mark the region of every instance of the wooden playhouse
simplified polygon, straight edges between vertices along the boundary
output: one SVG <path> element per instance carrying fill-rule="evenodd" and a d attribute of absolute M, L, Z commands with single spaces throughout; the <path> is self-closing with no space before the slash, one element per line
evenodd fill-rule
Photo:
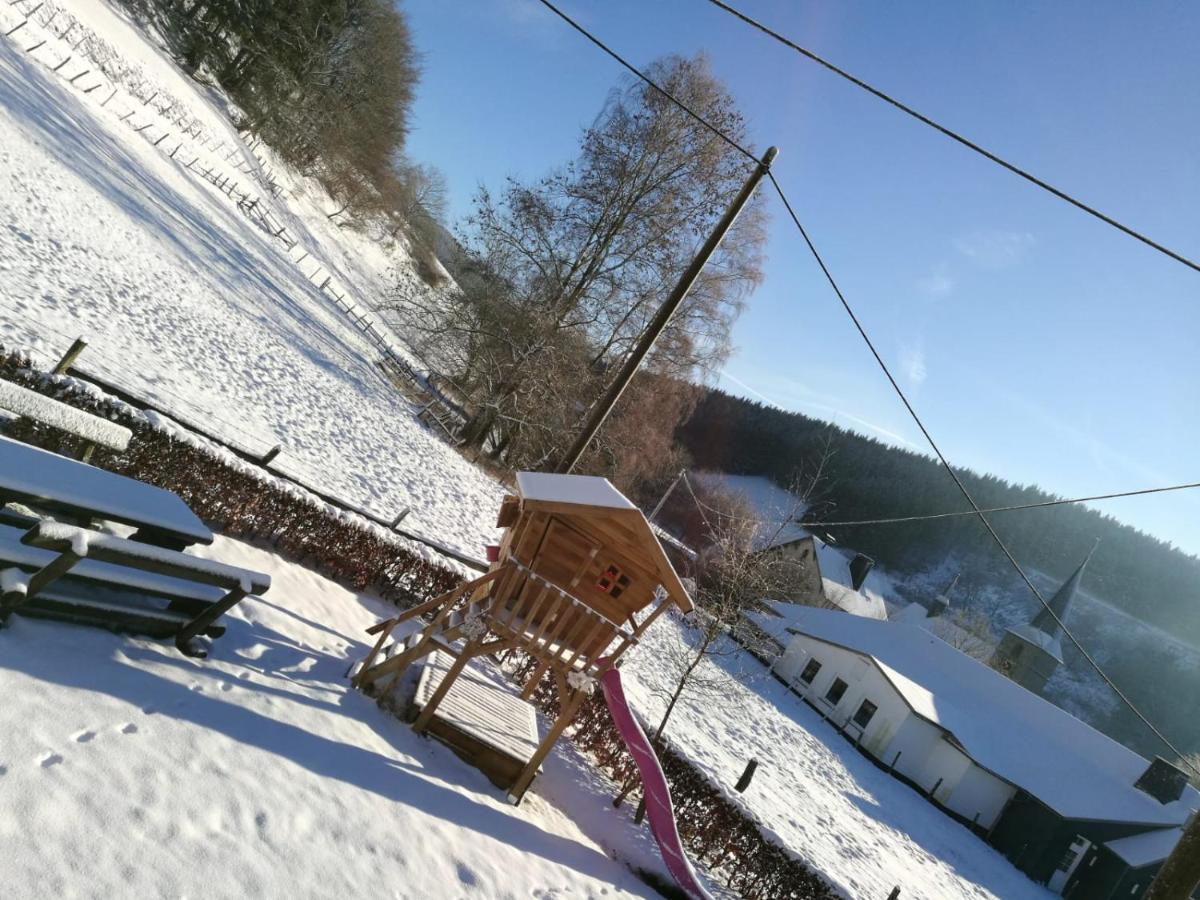
<path fill-rule="evenodd" d="M 505 530 L 496 560 L 485 575 L 376 625 L 377 641 L 353 678 L 355 686 L 380 696 L 399 687 L 404 670 L 417 661 L 431 656 L 417 688 L 420 710 L 413 727 L 419 732 L 431 731 L 481 767 L 518 803 L 550 750 L 596 682 L 671 604 L 688 613 L 693 603 L 643 514 L 603 477 L 519 473 L 516 494 L 503 499 L 497 525 Z M 473 658 L 509 650 L 521 650 L 536 659 L 536 667 L 520 693 L 488 692 L 486 679 L 466 667 Z M 548 673 L 558 691 L 559 715 L 544 736 L 520 734 L 521 722 L 534 722 L 528 698 Z M 418 630 L 393 640 L 397 625 L 426 616 Z M 449 696 L 449 715 L 438 710 Z"/>

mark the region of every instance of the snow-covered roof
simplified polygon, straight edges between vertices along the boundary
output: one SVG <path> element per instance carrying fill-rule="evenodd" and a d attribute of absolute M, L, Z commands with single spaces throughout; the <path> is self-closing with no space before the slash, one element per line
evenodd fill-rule
<path fill-rule="evenodd" d="M 764 476 L 734 475 L 722 472 L 696 472 L 693 477 L 706 487 L 723 490 L 742 498 L 760 521 L 756 536 L 757 549 L 786 544 L 810 535 L 793 520 L 805 512 L 806 506 L 801 499 Z"/>
<path fill-rule="evenodd" d="M 916 713 L 947 731 L 978 764 L 1030 793 L 1065 817 L 1162 825 L 1181 825 L 1192 809 L 1200 808 L 1200 793 L 1188 786 L 1181 800 L 1164 805 L 1133 786 L 1149 765 L 1145 759 L 1076 718 L 916 626 L 847 615 L 835 610 L 798 607 L 791 617 L 796 630 L 871 658 Z"/>
<path fill-rule="evenodd" d="M 1050 634 L 1028 623 L 1023 623 L 1007 630 L 1016 636 L 1042 649 L 1061 664 L 1063 660 L 1063 653 L 1059 637 Z"/>
<path fill-rule="evenodd" d="M 931 616 L 927 607 L 917 602 L 913 602 L 902 608 L 891 612 L 888 616 L 889 621 L 906 623 L 922 629 L 949 643 L 956 648 L 977 658 L 990 653 L 995 644 L 955 622 L 952 613 Z"/>
<path fill-rule="evenodd" d="M 873 592 L 856 591 L 849 587 L 823 577 L 823 588 L 826 599 L 841 609 L 854 615 L 885 621 L 888 617 L 885 603 L 879 595 Z"/>
<path fill-rule="evenodd" d="M 1174 849 L 1182 834 L 1182 827 L 1177 827 L 1146 832 L 1107 842 L 1105 846 L 1130 866 L 1136 868 L 1147 866 L 1165 859 Z"/>
<path fill-rule="evenodd" d="M 519 492 L 525 500 L 562 503 L 624 509 L 635 509 L 634 505 L 604 477 L 544 473 L 520 472 L 516 475 Z"/>

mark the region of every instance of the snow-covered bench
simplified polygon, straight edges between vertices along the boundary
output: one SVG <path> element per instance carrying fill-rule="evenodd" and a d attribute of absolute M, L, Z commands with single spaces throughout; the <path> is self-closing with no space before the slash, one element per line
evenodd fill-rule
<path fill-rule="evenodd" d="M 132 436 L 130 429 L 5 380 L 0 380 L 0 410 L 17 417 L 32 420 L 80 438 L 85 441 L 83 460 L 89 459 L 95 446 L 102 446 L 120 453 L 127 448 Z"/>
<path fill-rule="evenodd" d="M 217 619 L 248 595 L 263 593 L 271 586 L 268 575 L 111 535 L 51 521 L 41 521 L 25 532 L 0 525 L 0 622 L 13 612 L 66 620 L 163 637 L 173 637 L 178 648 L 190 657 L 207 655 L 192 640 L 203 632 L 214 638 L 225 630 L 215 625 Z"/>
<path fill-rule="evenodd" d="M 57 518 L 89 522 L 97 519 L 122 523 L 137 529 L 134 539 L 178 550 L 195 543 L 211 544 L 214 535 L 178 495 L 163 489 L 0 436 L 0 504 L 16 502 L 47 512 Z"/>

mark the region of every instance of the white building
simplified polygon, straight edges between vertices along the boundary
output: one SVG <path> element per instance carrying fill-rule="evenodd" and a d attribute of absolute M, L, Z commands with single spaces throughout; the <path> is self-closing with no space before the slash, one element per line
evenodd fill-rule
<path fill-rule="evenodd" d="M 986 838 L 1032 877 L 1057 891 L 1071 891 L 1096 871 L 1078 871 L 1081 862 L 1101 850 L 1128 857 L 1128 838 L 1179 827 L 1200 804 L 1200 796 L 1173 767 L 1160 760 L 1151 763 L 1072 716 L 920 628 L 908 624 L 877 621 L 825 609 L 796 608 L 786 623 L 765 615 L 755 621 L 787 646 L 772 670 L 864 752 Z M 1132 892 L 1123 895 L 1137 897 L 1150 878 L 1136 875 Z"/>

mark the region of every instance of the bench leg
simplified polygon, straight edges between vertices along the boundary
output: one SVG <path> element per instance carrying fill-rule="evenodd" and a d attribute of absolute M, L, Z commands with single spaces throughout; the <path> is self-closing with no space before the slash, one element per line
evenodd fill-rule
<path fill-rule="evenodd" d="M 239 588 L 234 588 L 226 596 L 203 611 L 180 629 L 175 638 L 175 643 L 178 649 L 187 656 L 204 659 L 207 655 L 206 651 L 192 643 L 193 639 L 211 625 L 222 615 L 246 597 L 246 592 Z"/>
<path fill-rule="evenodd" d="M 27 583 L 25 592 L 11 592 L 0 599 L 0 624 L 13 612 L 18 609 L 38 593 L 69 572 L 82 557 L 67 549 L 55 559 L 30 577 Z"/>

